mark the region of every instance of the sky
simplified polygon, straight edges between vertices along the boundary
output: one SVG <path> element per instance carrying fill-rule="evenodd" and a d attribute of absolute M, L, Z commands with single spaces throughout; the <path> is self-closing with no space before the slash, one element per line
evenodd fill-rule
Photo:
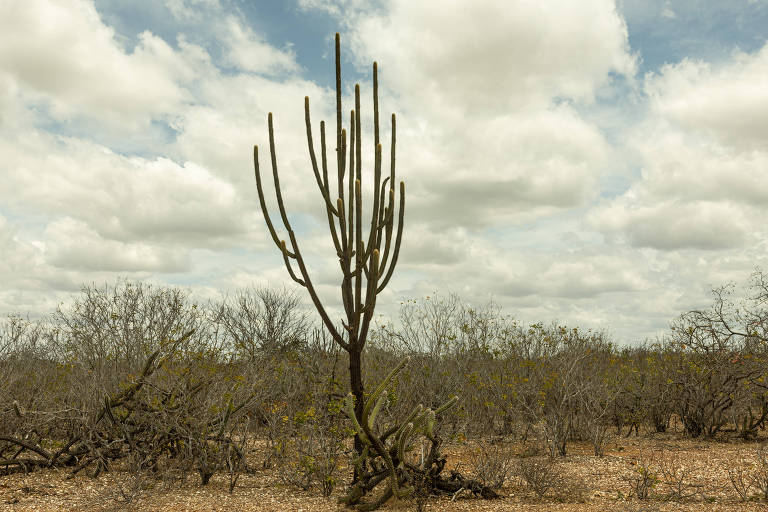
<path fill-rule="evenodd" d="M 274 113 L 278 164 L 286 204 L 316 286 L 331 312 L 340 319 L 340 274 L 308 157 L 303 114 L 304 97 L 309 95 L 315 131 L 321 118 L 335 131 L 333 35 L 341 33 L 345 112 L 350 108 L 354 82 L 362 92 L 364 186 L 373 169 L 371 63 L 378 61 L 381 118 L 397 113 L 397 175 L 406 182 L 405 236 L 395 276 L 376 302 L 383 322 L 396 317 L 402 300 L 455 293 L 477 307 L 492 301 L 521 322 L 552 322 L 605 331 L 620 344 L 634 344 L 661 334 L 677 314 L 710 305 L 712 287 L 746 283 L 756 268 L 768 268 L 768 0 L 551 0 L 481 0 L 465 1 L 357 0 L 5 0 L 0 9 L 0 314 L 47 315 L 87 284 L 100 285 L 126 279 L 183 287 L 199 300 L 217 300 L 247 286 L 293 286 L 263 222 L 253 176 L 252 145 L 267 149 L 267 113 Z"/>

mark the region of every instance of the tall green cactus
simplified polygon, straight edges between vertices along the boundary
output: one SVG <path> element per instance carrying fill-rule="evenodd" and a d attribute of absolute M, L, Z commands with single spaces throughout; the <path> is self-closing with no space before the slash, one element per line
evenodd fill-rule
<path fill-rule="evenodd" d="M 471 488 L 463 481 L 441 479 L 439 475 L 446 463 L 439 453 L 440 440 L 435 434 L 436 416 L 455 404 L 455 398 L 435 410 L 417 406 L 404 422 L 381 433 L 376 429 L 376 421 L 385 401 L 384 390 L 408 361 L 402 361 L 366 400 L 362 376 L 362 356 L 378 295 L 390 281 L 397 263 L 402 239 L 405 201 L 405 183 L 399 182 L 399 200 L 396 216 L 395 168 L 396 118 L 391 116 L 390 174 L 382 180 L 382 147 L 379 134 L 378 67 L 373 62 L 374 160 L 372 201 L 368 233 L 364 234 L 362 186 L 362 139 L 359 84 L 355 86 L 355 107 L 350 113 L 348 146 L 347 130 L 343 128 L 340 53 L 340 40 L 338 32 L 335 39 L 336 86 L 336 153 L 337 177 L 333 199 L 328 174 L 325 123 L 320 122 L 320 166 L 317 161 L 310 117 L 309 98 L 305 97 L 305 122 L 311 166 L 324 203 L 331 237 L 342 275 L 341 296 L 346 318 L 341 319 L 341 330 L 327 313 L 310 278 L 296 238 L 287 215 L 279 182 L 272 113 L 268 115 L 269 142 L 272 172 L 279 213 L 290 243 L 279 237 L 267 210 L 259 164 L 258 147 L 254 145 L 254 166 L 259 201 L 270 236 L 280 251 L 287 270 L 292 279 L 307 290 L 326 328 L 334 339 L 349 355 L 350 393 L 344 406 L 355 428 L 355 478 L 347 496 L 341 500 L 362 510 L 373 510 L 393 496 L 406 497 L 412 494 L 415 486 L 428 482 L 428 488 L 454 492 L 461 488 Z M 424 436 L 433 444 L 429 454 L 418 466 L 407 461 L 407 454 L 416 436 Z M 374 502 L 362 503 L 362 499 L 384 481 L 388 482 L 385 491 Z"/>
<path fill-rule="evenodd" d="M 390 281 L 399 256 L 404 221 L 405 187 L 402 180 L 399 185 L 399 206 L 395 215 L 395 162 L 396 118 L 391 116 L 390 174 L 382 180 L 382 147 L 379 136 L 378 71 L 377 62 L 373 63 L 374 165 L 372 201 L 369 232 L 364 236 L 362 185 L 362 136 L 360 112 L 360 87 L 355 84 L 355 108 L 350 112 L 349 142 L 347 146 L 347 130 L 343 128 L 340 53 L 340 40 L 338 32 L 335 38 L 336 91 L 336 150 L 337 182 L 333 192 L 329 182 L 326 145 L 325 122 L 320 122 L 320 167 L 317 160 L 310 117 L 309 98 L 305 96 L 305 123 L 311 166 L 325 206 L 330 233 L 342 273 L 341 296 L 346 318 L 341 320 L 342 330 L 329 316 L 319 298 L 308 272 L 297 241 L 287 215 L 279 182 L 272 113 L 268 115 L 269 142 L 272 172 L 279 213 L 290 243 L 279 237 L 268 212 L 262 185 L 257 146 L 253 146 L 256 183 L 261 209 L 271 237 L 281 253 L 289 275 L 296 282 L 306 288 L 325 326 L 335 341 L 349 354 L 350 388 L 356 399 L 356 417 L 361 420 L 364 391 L 362 373 L 362 356 L 378 295 Z M 347 151 L 349 147 L 349 165 L 347 173 Z M 359 452 L 362 448 L 358 439 L 356 446 Z M 294 262 L 298 268 L 298 275 L 293 266 Z"/>

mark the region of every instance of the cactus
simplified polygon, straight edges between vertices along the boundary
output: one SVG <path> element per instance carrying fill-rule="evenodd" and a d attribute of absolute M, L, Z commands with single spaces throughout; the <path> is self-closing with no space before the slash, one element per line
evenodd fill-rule
<path fill-rule="evenodd" d="M 363 403 L 363 414 L 360 422 L 355 412 L 354 398 L 351 393 L 346 397 L 344 411 L 349 417 L 363 445 L 362 453 L 354 461 L 359 477 L 339 501 L 348 506 L 353 506 L 359 510 L 375 510 L 391 498 L 406 499 L 412 497 L 418 489 L 425 493 L 453 493 L 463 488 L 487 498 L 496 497 L 496 492 L 477 482 L 463 479 L 456 471 L 448 479 L 440 476 L 446 462 L 440 453 L 441 439 L 435 434 L 437 415 L 455 406 L 459 398 L 455 396 L 434 410 L 418 404 L 404 420 L 383 431 L 377 428 L 376 419 L 386 399 L 384 392 L 392 381 L 408 362 L 407 358 L 399 363 Z M 429 454 L 418 462 L 410 461 L 408 455 L 421 435 L 431 443 Z M 373 501 L 363 501 L 365 497 L 372 494 L 381 483 L 384 488 Z"/>
<path fill-rule="evenodd" d="M 349 355 L 350 387 L 355 399 L 355 411 L 359 421 L 362 417 L 362 408 L 364 393 L 362 374 L 362 355 L 376 304 L 376 297 L 390 281 L 399 256 L 404 221 L 405 187 L 402 180 L 399 185 L 399 204 L 396 215 L 395 171 L 396 115 L 391 116 L 390 174 L 382 180 L 382 147 L 379 136 L 378 71 L 377 62 L 373 63 L 374 161 L 373 190 L 369 232 L 364 236 L 361 159 L 362 147 L 359 85 L 355 85 L 355 107 L 350 114 L 349 141 L 347 146 L 347 132 L 342 123 L 342 98 L 339 33 L 335 39 L 336 88 L 336 150 L 337 184 L 332 188 L 329 183 L 325 128 L 325 122 L 320 122 L 320 166 L 315 152 L 308 96 L 305 98 L 305 123 L 311 166 L 325 206 L 330 233 L 342 273 L 341 296 L 346 318 L 341 320 L 342 330 L 329 316 L 319 298 L 309 275 L 297 241 L 286 212 L 279 182 L 272 112 L 268 116 L 269 143 L 273 179 L 279 213 L 284 227 L 288 234 L 289 244 L 278 236 L 266 206 L 258 155 L 258 146 L 254 146 L 254 162 L 256 182 L 261 209 L 271 237 L 281 253 L 287 270 L 291 278 L 306 289 L 326 328 L 333 338 Z M 359 438 L 355 443 L 359 454 L 363 450 Z M 349 148 L 349 166 L 347 170 L 347 152 Z"/>
<path fill-rule="evenodd" d="M 295 282 L 306 288 L 326 328 L 334 340 L 349 355 L 350 393 L 345 403 L 345 411 L 352 422 L 355 433 L 354 479 L 349 494 L 341 501 L 362 510 L 373 510 L 392 496 L 403 498 L 413 494 L 415 485 L 429 482 L 428 489 L 457 490 L 466 486 L 464 481 L 439 479 L 439 475 L 446 462 L 439 454 L 440 439 L 435 435 L 436 416 L 456 403 L 454 399 L 434 411 L 418 406 L 404 422 L 379 435 L 375 423 L 385 400 L 383 391 L 408 361 L 402 361 L 366 400 L 362 376 L 362 356 L 378 295 L 390 281 L 399 256 L 404 221 L 405 185 L 399 182 L 399 202 L 396 209 L 395 169 L 396 117 L 391 115 L 390 173 L 382 181 L 382 147 L 379 134 L 378 65 L 373 62 L 374 161 L 372 205 L 368 233 L 364 235 L 361 159 L 362 147 L 359 85 L 355 86 L 355 107 L 350 114 L 348 146 L 347 132 L 342 123 L 340 40 L 338 32 L 335 39 L 336 90 L 336 155 L 337 179 L 334 188 L 329 184 L 325 124 L 320 122 L 320 166 L 315 152 L 308 96 L 304 100 L 306 130 L 311 166 L 324 203 L 331 237 L 342 275 L 341 296 L 346 318 L 341 320 L 341 330 L 328 315 L 315 290 L 287 215 L 279 182 L 272 112 L 268 116 L 269 144 L 272 172 L 278 209 L 289 243 L 278 236 L 266 206 L 258 155 L 258 147 L 254 146 L 254 168 L 260 206 L 271 238 L 280 251 L 288 273 Z M 405 460 L 412 442 L 420 434 L 433 443 L 429 455 L 418 467 Z M 386 479 L 388 483 L 384 492 L 376 501 L 365 504 L 360 501 Z"/>

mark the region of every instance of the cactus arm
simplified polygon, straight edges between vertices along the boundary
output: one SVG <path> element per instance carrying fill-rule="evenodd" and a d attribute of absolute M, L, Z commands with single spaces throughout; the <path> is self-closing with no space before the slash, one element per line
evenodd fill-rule
<path fill-rule="evenodd" d="M 359 84 L 355 84 L 355 128 L 356 136 L 354 149 L 355 153 L 355 167 L 354 171 L 355 185 L 355 248 L 356 252 L 355 277 L 355 305 L 356 309 L 360 306 L 362 288 L 364 255 L 365 249 L 363 245 L 362 224 L 362 195 L 361 191 L 362 183 L 362 178 L 361 174 L 362 166 L 362 147 L 361 143 L 362 137 L 361 123 L 360 90 Z M 357 333 L 360 325 L 360 312 L 357 310 L 354 321 L 354 329 Z"/>
<path fill-rule="evenodd" d="M 360 474 L 364 471 L 364 467 L 363 463 L 368 457 L 370 452 L 369 445 L 366 444 L 363 449 L 362 453 L 353 459 L 353 465 L 357 470 Z"/>
<path fill-rule="evenodd" d="M 255 175 L 258 195 L 262 212 L 267 226 L 271 236 L 276 245 L 282 252 L 281 242 L 277 234 L 268 212 L 266 205 L 262 184 L 261 177 L 258 154 L 258 146 L 254 145 L 254 161 Z M 294 253 L 288 253 L 288 257 L 295 258 Z M 270 114 L 270 120 L 271 118 L 271 112 Z"/>
<path fill-rule="evenodd" d="M 414 423 L 407 423 L 404 427 L 399 435 L 396 439 L 397 447 L 397 454 L 401 464 L 404 464 L 405 458 L 405 447 L 406 447 L 408 438 L 414 430 Z"/>
<path fill-rule="evenodd" d="M 435 441 L 434 429 L 436 421 L 436 413 L 430 410 L 425 420 L 424 431 L 427 438 L 431 441 Z"/>
<path fill-rule="evenodd" d="M 331 334 L 335 341 L 345 350 L 349 350 L 349 344 L 345 342 L 336 329 L 336 327 L 329 317 L 317 294 L 315 289 L 312 283 L 302 257 L 293 230 L 288 231 L 292 246 L 296 255 L 296 260 L 307 289 L 316 309 L 320 315 L 325 326 Z"/>
<path fill-rule="evenodd" d="M 406 419 L 396 431 L 395 436 L 396 438 L 400 435 L 403 428 L 409 423 L 413 423 L 417 417 L 417 416 L 421 414 L 424 408 L 422 404 L 417 404 L 412 411 Z"/>
<path fill-rule="evenodd" d="M 354 189 L 355 175 L 355 143 L 357 135 L 355 124 L 356 110 L 350 110 L 350 129 L 349 152 L 348 199 L 348 232 L 349 250 L 354 251 L 356 247 L 354 235 L 355 215 L 355 211 L 354 207 L 355 201 Z M 350 263 L 351 261 L 351 251 L 348 256 Z M 349 268 L 346 270 L 349 272 Z"/>
<path fill-rule="evenodd" d="M 337 159 L 339 160 L 340 170 L 338 177 L 338 199 L 344 200 L 344 172 L 346 148 L 346 142 L 347 134 L 346 129 L 341 129 L 341 150 L 337 152 Z M 337 211 L 339 218 L 343 218 L 346 212 L 342 209 L 337 209 Z M 342 241 L 346 239 L 346 234 L 343 230 L 341 233 Z"/>
<path fill-rule="evenodd" d="M 374 154 L 374 180 L 373 203 L 373 210 L 371 214 L 371 223 L 365 256 L 365 259 L 369 259 L 373 250 L 380 248 L 380 241 L 378 237 L 379 208 L 381 181 L 381 169 L 382 157 L 381 153 L 382 149 L 381 144 L 377 144 Z"/>
<path fill-rule="evenodd" d="M 363 320 L 360 331 L 359 339 L 364 340 L 366 339 L 375 307 L 377 294 L 376 290 L 379 272 L 379 251 L 374 249 L 371 259 L 371 271 L 368 277 L 368 284 L 366 294 L 366 302 L 362 310 L 363 316 Z"/>
<path fill-rule="evenodd" d="M 373 200 L 371 219 L 371 226 L 368 244 L 369 248 L 378 248 L 377 239 L 377 226 L 379 218 L 379 191 L 381 187 L 381 145 L 379 141 L 379 119 L 378 96 L 378 82 L 377 63 L 373 62 L 373 99 L 374 121 L 374 177 Z"/>
<path fill-rule="evenodd" d="M 400 251 L 404 221 L 405 199 L 405 184 L 401 180 L 400 185 L 400 200 L 399 207 L 398 228 L 393 252 L 391 261 L 385 277 L 383 281 L 379 286 L 377 290 L 380 292 L 386 287 L 394 271 Z"/>
<path fill-rule="evenodd" d="M 354 330 L 357 332 L 359 328 L 361 315 L 359 309 L 361 306 L 364 257 L 365 250 L 362 235 L 362 201 L 361 182 L 359 178 L 355 182 L 355 241 L 356 245 L 355 264 L 355 305 L 356 311 L 354 325 Z"/>
<path fill-rule="evenodd" d="M 345 397 L 344 406 L 344 410 L 347 416 L 349 417 L 353 424 L 353 428 L 364 444 L 368 445 L 372 444 L 365 431 L 362 427 L 356 416 L 354 409 L 354 397 L 351 392 Z"/>
<path fill-rule="evenodd" d="M 384 442 L 391 436 L 397 433 L 400 427 L 399 425 L 394 425 L 385 431 L 380 437 L 382 440 L 382 442 Z"/>
<path fill-rule="evenodd" d="M 382 393 L 393 379 L 403 368 L 408 363 L 410 358 L 404 358 L 387 376 L 377 387 L 367 400 L 364 406 L 361 421 L 353 420 L 355 427 L 362 427 L 362 431 L 369 442 L 384 461 L 390 475 L 390 486 L 393 493 L 397 496 L 403 495 L 399 489 L 397 472 L 391 457 L 383 442 L 373 434 L 372 429 L 371 412 L 381 406 L 380 398 L 383 398 Z M 350 411 L 354 417 L 354 409 L 352 405 L 352 400 L 348 399 L 345 404 L 349 413 Z"/>
<path fill-rule="evenodd" d="M 382 268 L 384 268 L 388 260 L 390 249 L 393 224 L 394 201 L 395 197 L 394 193 L 395 181 L 395 158 L 396 136 L 396 117 L 394 112 L 391 117 L 391 143 L 390 166 L 390 174 L 389 179 L 384 181 L 390 186 L 388 188 L 384 185 L 389 191 L 388 210 L 388 218 L 384 222 L 385 228 L 385 247 L 382 260 Z"/>
<path fill-rule="evenodd" d="M 395 376 L 402 370 L 405 365 L 409 362 L 410 358 L 407 357 L 402 360 L 398 364 L 377 387 L 366 402 L 363 413 L 362 419 L 364 423 L 368 423 L 368 418 L 374 404 Z"/>
<path fill-rule="evenodd" d="M 324 180 L 321 176 L 314 149 L 314 145 L 312 132 L 309 97 L 305 95 L 305 121 L 309 153 L 312 168 L 318 187 L 325 202 L 326 209 L 334 215 L 338 215 L 331 201 L 327 181 L 327 166 L 324 170 Z M 321 151 L 324 151 L 324 122 L 321 122 Z M 335 230 L 331 232 L 338 249 L 338 239 Z"/>
<path fill-rule="evenodd" d="M 383 404 L 386 400 L 386 395 L 382 394 L 376 402 L 376 404 L 373 409 L 368 419 L 368 423 L 369 429 L 373 430 L 373 426 L 375 423 L 376 418 Z"/>
<path fill-rule="evenodd" d="M 341 84 L 341 70 L 340 47 L 340 35 L 336 32 L 335 39 L 335 75 L 336 97 L 336 131 L 337 143 L 336 147 L 337 153 L 338 191 L 339 198 L 344 199 L 343 180 L 345 172 L 345 145 L 342 139 L 343 132 L 342 123 L 342 107 Z"/>
<path fill-rule="evenodd" d="M 330 196 L 328 180 L 328 170 L 326 148 L 325 124 L 322 120 L 320 124 L 321 140 L 321 154 L 322 176 L 322 192 L 326 205 L 326 214 L 335 250 L 339 258 L 343 258 L 343 248 L 338 234 L 334 216 L 340 218 L 344 214 L 343 210 L 339 211 L 338 206 L 334 209 Z M 318 185 L 321 185 L 319 177 L 315 176 L 318 180 Z M 341 226 L 341 219 L 339 221 Z"/>
<path fill-rule="evenodd" d="M 271 112 L 268 115 L 268 129 L 269 137 L 270 155 L 275 192 L 279 211 L 283 224 L 289 232 L 292 230 L 285 208 L 279 181 L 279 176 L 277 164 L 276 149 L 274 135 L 274 131 L 273 116 Z"/>
<path fill-rule="evenodd" d="M 305 281 L 296 276 L 294 271 L 288 258 L 290 253 L 286 246 L 285 240 L 281 240 L 280 244 L 281 250 L 286 268 L 292 280 L 302 286 L 306 286 Z"/>
<path fill-rule="evenodd" d="M 436 415 L 441 413 L 452 407 L 458 403 L 459 397 L 455 395 L 452 397 L 442 405 L 440 406 L 434 411 Z"/>

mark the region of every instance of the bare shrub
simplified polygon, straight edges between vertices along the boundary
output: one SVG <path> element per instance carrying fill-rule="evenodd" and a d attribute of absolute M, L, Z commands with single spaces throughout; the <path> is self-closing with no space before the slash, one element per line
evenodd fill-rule
<path fill-rule="evenodd" d="M 182 291 L 120 281 L 112 286 L 84 288 L 80 295 L 40 322 L 14 315 L 0 322 L 0 472 L 28 471 L 51 466 L 96 476 L 111 469 L 129 467 L 138 480 L 199 478 L 204 485 L 216 474 L 228 477 L 232 488 L 241 474 L 250 470 L 244 458 L 245 445 L 258 438 L 262 466 L 280 471 L 285 483 L 329 494 L 339 482 L 339 460 L 354 424 L 338 412 L 351 375 L 343 349 L 326 330 L 312 329 L 293 295 L 255 289 L 246 290 L 220 303 L 198 306 Z M 412 362 L 391 378 L 381 392 L 378 425 L 399 425 L 423 400 L 434 411 L 453 389 L 460 393 L 459 403 L 440 422 L 440 435 L 457 441 L 476 436 L 493 441 L 480 445 L 472 461 L 475 482 L 491 490 L 502 485 L 513 473 L 540 499 L 572 499 L 579 494 L 563 475 L 563 465 L 543 458 L 561 456 L 574 439 L 589 441 L 596 456 L 603 453 L 611 423 L 620 431 L 666 430 L 672 410 L 679 412 L 687 436 L 730 435 L 752 440 L 765 429 L 768 416 L 768 350 L 762 325 L 765 302 L 746 302 L 753 309 L 735 310 L 734 302 L 721 292 L 712 310 L 684 315 L 676 325 L 673 338 L 637 348 L 617 350 L 600 334 L 552 325 L 521 328 L 491 305 L 474 309 L 459 299 L 434 297 L 404 304 L 399 327 L 377 321 L 364 352 L 365 388 L 374 389 L 405 355 Z M 661 453 L 658 457 L 643 456 L 624 479 L 633 497 L 674 501 L 708 500 L 692 469 Z M 735 493 L 743 501 L 767 499 L 768 464 L 763 446 L 752 463 L 732 466 L 728 475 Z M 408 474 L 417 503 L 436 488 L 430 472 L 420 466 L 429 456 L 429 438 L 412 436 L 424 445 L 402 453 L 417 469 Z M 513 437 L 524 442 L 526 460 L 514 464 L 504 440 Z M 379 478 L 382 463 L 371 450 L 363 475 Z M 467 489 L 468 480 L 441 476 L 442 488 Z M 395 435 L 377 429 L 372 433 L 389 446 Z M 120 499 L 126 502 L 134 492 L 129 485 Z"/>
<path fill-rule="evenodd" d="M 374 346 L 387 349 L 387 354 L 378 352 L 371 361 L 372 378 L 381 380 L 398 360 L 391 360 L 392 353 L 411 357 L 411 366 L 400 377 L 401 381 L 408 380 L 410 392 L 391 408 L 394 415 L 406 415 L 417 403 L 417 397 L 428 397 L 434 407 L 450 399 L 454 392 L 458 390 L 460 400 L 455 412 L 446 421 L 445 425 L 450 435 L 469 430 L 473 434 L 495 431 L 498 418 L 504 416 L 504 407 L 508 407 L 509 401 L 501 398 L 505 387 L 497 385 L 506 374 L 497 369 L 489 347 L 496 343 L 502 334 L 504 320 L 492 304 L 476 309 L 465 303 L 455 293 L 445 297 L 433 295 L 420 300 L 409 300 L 401 305 L 399 315 L 400 329 L 382 328 L 372 335 Z"/>
<path fill-rule="evenodd" d="M 766 384 L 766 372 L 762 372 L 751 379 L 748 385 L 743 386 L 743 393 L 746 395 L 734 409 L 733 422 L 737 431 L 742 439 L 746 441 L 753 440 L 757 438 L 759 430 L 764 429 L 768 418 L 768 384 Z M 766 361 L 761 357 L 760 364 L 766 368 Z"/>
<path fill-rule="evenodd" d="M 582 373 L 582 391 L 578 396 L 578 413 L 576 418 L 578 422 L 580 434 L 592 444 L 594 455 L 602 457 L 609 438 L 610 421 L 612 412 L 615 411 L 615 402 L 620 389 L 614 384 L 618 379 L 620 368 L 614 355 L 612 346 L 600 339 L 589 342 L 587 349 L 587 358 L 584 362 L 584 369 Z"/>
<path fill-rule="evenodd" d="M 755 449 L 755 462 L 751 464 L 747 464 L 743 463 L 735 467 L 729 468 L 728 472 L 731 485 L 741 501 L 749 501 L 757 499 L 768 500 L 768 445 L 763 445 Z"/>
<path fill-rule="evenodd" d="M 704 493 L 704 485 L 692 481 L 692 475 L 694 468 L 685 464 L 684 460 L 674 453 L 670 456 L 664 457 L 659 457 L 657 473 L 658 481 L 659 496 L 661 500 L 681 502 L 697 498 L 703 500 L 707 500 L 707 496 Z"/>
<path fill-rule="evenodd" d="M 115 460 L 129 460 L 138 470 L 196 472 L 204 485 L 217 471 L 227 471 L 233 486 L 240 470 L 247 469 L 240 443 L 247 439 L 242 416 L 245 406 L 256 397 L 235 363 L 228 359 L 215 329 L 210 329 L 204 309 L 192 304 L 182 290 L 119 282 L 115 286 L 85 287 L 71 305 L 59 307 L 44 331 L 46 352 L 39 355 L 31 373 L 3 400 L 13 400 L 14 406 L 2 413 L 16 418 L 13 422 L 1 421 L 0 445 L 0 465 L 9 470 L 27 470 L 42 467 L 69 467 L 73 475 L 84 470 L 94 477 L 111 468 Z M 16 366 L 15 375 L 25 375 L 22 367 Z"/>
<path fill-rule="evenodd" d="M 583 482 L 577 481 L 565 475 L 555 459 L 548 457 L 529 457 L 518 460 L 515 469 L 516 474 L 524 485 L 535 493 L 538 499 L 542 500 L 548 497 L 558 502 L 584 502 L 588 490 Z"/>
<path fill-rule="evenodd" d="M 582 410 L 580 416 L 581 420 L 580 423 L 583 436 L 592 444 L 594 456 L 604 457 L 605 453 L 605 447 L 610 439 L 608 418 L 611 405 L 606 400 L 602 400 L 597 397 L 586 395 L 584 402 L 587 402 Z"/>
<path fill-rule="evenodd" d="M 728 468 L 729 480 L 733 488 L 742 502 L 749 501 L 752 495 L 752 485 L 749 478 L 748 472 L 744 467 Z"/>
<path fill-rule="evenodd" d="M 757 464 L 755 469 L 750 478 L 750 482 L 753 488 L 758 491 L 758 496 L 763 500 L 768 500 L 768 445 L 763 445 L 756 449 L 756 460 Z"/>
<path fill-rule="evenodd" d="M 677 412 L 683 423 L 687 434 L 695 437 L 703 434 L 712 437 L 722 430 L 734 415 L 740 418 L 742 437 L 751 438 L 768 417 L 768 409 L 763 410 L 759 399 L 757 415 L 753 410 L 753 399 L 767 389 L 759 385 L 761 377 L 765 374 L 765 364 L 760 356 L 764 355 L 768 338 L 766 327 L 768 323 L 768 277 L 760 270 L 753 275 L 751 286 L 752 296 L 743 302 L 733 299 L 734 285 L 727 285 L 713 290 L 714 301 L 710 309 L 689 311 L 680 316 L 673 324 L 672 340 L 680 348 L 676 351 L 677 367 L 674 379 L 677 389 Z"/>
<path fill-rule="evenodd" d="M 629 485 L 630 489 L 629 495 L 635 497 L 640 500 L 646 500 L 650 498 L 652 492 L 656 487 L 659 482 L 659 477 L 658 470 L 653 467 L 653 461 L 654 459 L 652 455 L 642 455 L 639 460 L 634 463 L 630 474 L 622 476 L 622 479 Z"/>
<path fill-rule="evenodd" d="M 186 346 L 192 350 L 211 346 L 213 340 L 205 339 L 205 330 L 201 329 L 204 319 L 204 310 L 197 305 L 190 303 L 187 293 L 177 288 L 166 288 L 124 281 L 119 281 L 113 285 L 83 287 L 80 294 L 67 306 L 59 306 L 53 316 L 54 327 L 51 333 L 51 347 L 60 361 L 72 361 L 91 372 L 92 380 L 105 389 L 114 389 L 126 373 L 138 373 L 147 356 L 159 349 L 163 342 L 191 331 L 197 331 L 188 340 Z"/>
<path fill-rule="evenodd" d="M 215 307 L 214 321 L 221 326 L 238 359 L 245 362 L 258 363 L 267 355 L 304 348 L 310 332 L 310 326 L 307 314 L 300 307 L 300 300 L 293 291 L 286 289 L 278 290 L 266 287 L 242 289 Z"/>
<path fill-rule="evenodd" d="M 610 350 L 610 346 L 604 340 L 602 334 L 554 325 L 547 327 L 535 323 L 526 330 L 517 330 L 521 370 L 516 377 L 516 387 L 512 397 L 525 415 L 544 425 L 550 448 L 550 456 L 565 456 L 567 452 L 567 442 L 575 432 L 574 427 L 587 395 L 592 389 L 599 390 L 603 369 L 596 366 L 603 351 Z M 603 425 L 601 415 L 607 417 L 609 397 L 602 398 L 598 396 L 592 403 L 595 413 L 588 416 L 596 421 L 592 425 L 596 427 Z M 601 443 L 603 434 L 598 430 L 597 440 Z M 598 409 L 605 411 L 601 414 Z"/>
<path fill-rule="evenodd" d="M 334 410 L 318 414 L 314 407 L 299 413 L 291 420 L 297 430 L 290 436 L 283 438 L 281 442 L 284 448 L 283 456 L 278 461 L 280 476 L 284 483 L 306 490 L 318 486 L 323 496 L 330 496 L 339 479 L 338 471 L 341 458 L 344 454 L 345 440 L 349 434 L 339 415 L 341 403 L 332 405 Z"/>
<path fill-rule="evenodd" d="M 517 474 L 524 484 L 536 494 L 539 499 L 543 499 L 552 490 L 562 485 L 563 479 L 561 474 L 556 464 L 551 458 L 545 457 L 529 457 L 531 458 L 520 459 L 517 464 Z"/>
<path fill-rule="evenodd" d="M 11 315 L 0 322 L 0 395 L 0 435 L 10 435 L 18 431 L 24 423 L 23 417 L 27 411 L 36 409 L 47 400 L 46 394 L 51 365 L 45 356 L 44 337 L 44 328 L 40 322 L 34 322 L 17 315 Z M 45 429 L 45 425 L 38 425 L 41 431 Z M 0 459 L 5 455 L 0 450 Z"/>
<path fill-rule="evenodd" d="M 504 485 L 513 473 L 515 468 L 511 448 L 500 441 L 491 443 L 480 443 L 474 452 L 471 459 L 471 463 L 475 477 L 478 481 L 493 489 L 499 489 Z"/>

